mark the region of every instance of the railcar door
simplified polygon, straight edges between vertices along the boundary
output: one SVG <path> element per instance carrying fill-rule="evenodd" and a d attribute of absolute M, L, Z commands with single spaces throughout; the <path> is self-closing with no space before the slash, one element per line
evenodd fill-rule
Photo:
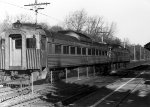
<path fill-rule="evenodd" d="M 10 66 L 21 66 L 22 64 L 22 57 L 21 59 L 22 53 L 22 38 L 21 34 L 11 34 L 9 37 L 9 44 L 10 42 L 9 51 L 9 56 L 10 54 L 9 58 L 10 62 Z"/>

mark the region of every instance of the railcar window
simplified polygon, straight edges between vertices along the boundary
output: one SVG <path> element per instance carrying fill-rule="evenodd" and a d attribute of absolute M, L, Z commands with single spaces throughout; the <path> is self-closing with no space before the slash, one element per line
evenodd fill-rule
<path fill-rule="evenodd" d="M 63 46 L 63 54 L 69 54 L 69 46 Z"/>
<path fill-rule="evenodd" d="M 21 49 L 22 47 L 22 39 L 21 34 L 10 34 L 9 37 L 13 39 L 12 40 L 16 41 L 15 42 L 15 48 L 17 49 Z"/>
<path fill-rule="evenodd" d="M 107 56 L 107 51 L 105 51 L 105 56 Z"/>
<path fill-rule="evenodd" d="M 15 48 L 17 49 L 21 49 L 22 47 L 22 39 L 16 39 L 15 42 Z"/>
<path fill-rule="evenodd" d="M 82 48 L 82 55 L 86 55 L 86 48 Z"/>
<path fill-rule="evenodd" d="M 75 54 L 75 47 L 70 47 L 70 52 L 71 54 Z"/>
<path fill-rule="evenodd" d="M 88 55 L 91 55 L 91 49 L 88 49 Z"/>
<path fill-rule="evenodd" d="M 105 53 L 104 52 L 103 50 L 102 53 L 103 57 Z"/>
<path fill-rule="evenodd" d="M 29 48 L 36 48 L 36 38 L 27 38 L 26 41 L 26 47 Z"/>
<path fill-rule="evenodd" d="M 77 47 L 77 54 L 80 55 L 81 55 L 81 48 L 79 47 Z"/>
<path fill-rule="evenodd" d="M 101 56 L 101 50 L 99 50 L 99 56 Z"/>
<path fill-rule="evenodd" d="M 92 49 L 92 55 L 95 55 L 95 49 Z"/>
<path fill-rule="evenodd" d="M 48 43 L 48 53 L 51 54 L 52 52 L 52 44 L 50 43 Z"/>
<path fill-rule="evenodd" d="M 61 45 L 56 44 L 55 47 L 55 54 L 61 54 Z"/>
<path fill-rule="evenodd" d="M 98 49 L 96 49 L 96 55 L 98 55 Z"/>

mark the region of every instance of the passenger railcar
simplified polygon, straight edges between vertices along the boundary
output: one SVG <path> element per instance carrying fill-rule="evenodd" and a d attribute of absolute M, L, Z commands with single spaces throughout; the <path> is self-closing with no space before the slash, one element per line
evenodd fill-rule
<path fill-rule="evenodd" d="M 87 36 L 83 34 L 72 31 L 61 31 L 56 33 L 52 32 L 46 31 L 40 28 L 35 28 L 35 26 L 31 24 L 22 24 L 18 21 L 18 22 L 14 23 L 12 28 L 5 31 L 0 35 L 0 42 L 1 40 L 0 49 L 0 69 L 6 76 L 6 74 L 12 76 L 20 74 L 29 74 L 29 75 L 34 72 L 37 72 L 37 77 L 45 78 L 47 74 L 47 71 L 53 70 L 54 71 L 58 69 L 73 68 L 77 67 L 90 66 L 97 66 L 104 67 L 101 65 L 105 65 L 105 67 L 111 66 L 116 64 L 117 63 L 120 67 L 120 63 L 124 64 L 130 61 L 129 56 L 129 52 L 128 50 L 118 46 L 109 45 L 107 44 L 94 42 L 92 39 Z"/>
<path fill-rule="evenodd" d="M 48 37 L 48 50 L 49 48 L 48 55 L 48 59 L 47 64 L 48 62 L 48 67 L 52 68 L 67 67 L 83 66 L 96 64 L 101 63 L 108 63 L 108 57 L 107 55 L 108 47 L 107 45 L 93 42 L 92 41 L 90 38 L 82 34 L 71 31 L 69 31 L 65 33 L 63 31 L 58 33 L 53 33 L 51 37 Z"/>
<path fill-rule="evenodd" d="M 26 24 L 22 24 L 19 22 L 15 22 L 17 23 L 14 23 L 12 28 L 5 31 L 0 35 L 0 42 L 1 40 L 0 49 L 0 70 L 4 73 L 2 74 L 6 75 L 10 74 L 12 76 L 19 73 L 20 74 L 29 74 L 33 71 L 41 71 L 42 69 L 42 67 L 46 66 L 45 54 L 46 48 L 46 35 L 44 31 L 40 29 L 35 29 L 35 26 Z"/>

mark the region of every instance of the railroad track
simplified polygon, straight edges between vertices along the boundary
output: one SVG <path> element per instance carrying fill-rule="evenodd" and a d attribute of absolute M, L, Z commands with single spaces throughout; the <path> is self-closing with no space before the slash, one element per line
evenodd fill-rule
<path fill-rule="evenodd" d="M 35 99 L 30 99 L 30 101 L 28 100 L 23 101 L 15 104 L 10 107 L 27 107 L 31 106 L 35 103 L 39 102 L 41 99 L 38 97 L 33 98 Z"/>
<path fill-rule="evenodd" d="M 138 84 L 139 86 L 142 82 L 142 80 L 136 84 L 133 88 L 132 90 L 128 91 L 126 95 L 115 105 L 115 107 L 119 107 L 124 100 L 138 87 Z"/>
<path fill-rule="evenodd" d="M 29 107 L 26 105 L 35 103 L 39 101 L 41 96 L 42 90 L 44 90 L 45 87 L 41 87 L 43 88 L 36 86 L 36 88 L 34 90 L 32 94 L 31 95 L 32 90 L 31 92 L 31 86 L 25 82 L 22 82 L 27 80 L 28 79 L 19 79 L 11 81 L 6 81 L 2 83 L 1 82 L 0 93 L 0 107 L 10 107 L 14 106 L 18 107 L 18 106 L 20 107 L 25 106 Z M 45 93 L 47 91 L 48 93 L 48 90 L 45 89 Z"/>
<path fill-rule="evenodd" d="M 91 87 L 87 85 L 80 85 L 74 84 L 76 85 L 70 85 L 73 87 L 69 87 L 71 86 L 57 88 L 52 86 L 47 87 L 45 86 L 35 86 L 33 95 L 32 93 L 31 95 L 31 87 L 27 86 L 29 87 L 24 86 L 26 87 L 18 88 L 18 89 L 14 91 L 15 90 L 9 87 L 4 87 L 0 88 L 0 102 L 0 107 L 28 107 L 29 105 L 32 107 L 34 104 L 43 100 L 43 101 L 47 101 L 50 102 L 50 106 L 58 105 L 62 106 L 67 106 L 71 104 L 75 104 L 73 103 L 76 102 L 80 101 L 80 98 L 82 101 L 82 98 L 91 97 L 99 92 L 99 88 L 98 90 L 97 87 Z M 131 92 L 129 92 L 122 98 L 123 99 L 118 101 L 121 101 L 117 103 L 116 107 L 120 107 L 119 106 L 128 95 L 130 95 Z M 46 96 L 48 93 L 50 94 L 48 100 L 44 100 L 46 99 L 42 96 Z M 101 103 L 97 102 L 97 104 L 91 106 L 91 107 L 95 107 L 99 105 Z M 3 93 L 5 94 L 1 95 Z M 140 85 L 140 82 L 139 83 Z"/>
<path fill-rule="evenodd" d="M 60 105 L 58 106 L 62 105 L 66 106 L 73 103 L 74 102 L 80 99 L 81 98 L 82 98 L 89 95 L 89 94 L 94 93 L 98 90 L 98 88 L 93 86 L 85 85 L 72 84 L 70 88 L 69 86 L 67 87 L 61 87 L 61 89 L 59 89 L 52 94 L 48 96 L 47 101 L 54 103 L 56 105 Z M 96 79 L 92 80 L 94 81 L 98 80 Z"/>
<path fill-rule="evenodd" d="M 102 87 L 95 91 L 91 93 L 86 96 L 79 99 L 71 104 L 72 106 L 70 107 L 83 106 L 97 107 L 101 107 L 106 106 L 106 103 L 113 103 L 110 101 L 113 101 L 114 105 L 110 105 L 110 107 L 119 107 L 126 98 L 140 85 L 143 84 L 143 79 L 139 79 L 137 78 L 141 76 L 141 74 L 137 75 L 136 77 L 129 80 L 126 80 L 126 83 L 124 79 L 123 83 L 117 86 L 119 88 L 114 89 L 116 88 L 112 89 L 113 90 L 115 91 L 110 91 L 110 89 L 105 88 L 107 87 Z M 131 83 L 129 85 L 133 86 L 129 89 L 128 89 L 129 91 L 124 92 L 120 92 L 120 93 L 119 95 L 118 93 L 118 92 L 124 90 L 122 89 L 125 85 L 129 84 L 127 83 Z M 137 81 L 137 82 L 134 81 L 138 80 Z M 134 85 L 132 83 L 133 81 Z M 114 85 L 112 84 L 111 84 L 112 86 Z M 120 96 L 118 98 L 118 95 Z"/>
<path fill-rule="evenodd" d="M 57 91 L 52 94 L 50 94 L 50 95 L 47 101 L 48 101 L 54 104 L 54 105 L 58 105 L 61 106 L 59 105 L 63 106 L 62 105 L 66 106 L 79 99 L 97 90 L 97 88 L 95 87 L 91 87 L 87 85 L 75 85 L 72 87 L 66 87 L 63 89 L 61 89 Z"/>
<path fill-rule="evenodd" d="M 131 92 L 134 92 L 139 85 L 142 85 L 146 83 L 142 81 L 144 80 L 142 79 L 138 81 L 131 90 L 128 91 L 126 95 L 121 98 L 119 102 L 115 105 L 115 107 L 119 107 L 123 102 L 125 100 L 133 93 Z M 140 73 L 140 75 L 138 77 L 142 76 L 142 74 L 146 73 L 144 72 Z"/>
<path fill-rule="evenodd" d="M 85 88 L 79 91 L 80 92 L 67 98 L 61 101 L 61 103 L 65 106 L 66 106 L 73 103 L 74 101 L 78 100 L 83 97 L 87 96 L 87 95 L 92 93 L 96 91 L 97 89 L 93 87 L 88 87 L 90 88 Z"/>
<path fill-rule="evenodd" d="M 0 104 L 1 107 L 10 107 L 16 105 L 21 104 L 28 101 L 39 98 L 41 96 L 39 95 L 34 93 L 32 94 L 21 95 L 10 99 L 2 102 Z"/>

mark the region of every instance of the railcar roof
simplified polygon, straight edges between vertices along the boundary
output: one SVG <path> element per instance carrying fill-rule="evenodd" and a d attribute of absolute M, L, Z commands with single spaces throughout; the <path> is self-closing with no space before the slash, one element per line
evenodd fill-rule
<path fill-rule="evenodd" d="M 75 42 L 80 42 L 77 38 L 69 36 L 70 35 L 66 35 L 59 33 L 55 32 L 51 32 L 45 31 L 48 37 L 52 38 L 57 39 L 68 41 Z"/>
<path fill-rule="evenodd" d="M 71 36 L 73 37 L 71 33 L 73 33 L 79 36 L 81 38 L 76 38 L 79 39 L 80 42 L 86 43 L 90 43 L 97 46 L 104 46 L 105 45 L 106 47 L 106 44 L 102 43 L 99 43 L 94 41 L 89 37 L 84 34 L 70 30 L 67 30 L 63 31 L 59 31 L 59 33 L 60 33 Z"/>
<path fill-rule="evenodd" d="M 62 31 L 58 31 L 58 32 L 63 34 L 74 33 L 85 39 L 91 40 L 91 38 L 81 33 L 70 30 L 66 30 Z M 70 36 L 71 36 L 71 35 L 70 34 Z"/>
<path fill-rule="evenodd" d="M 89 37 L 81 33 L 70 30 L 66 30 L 62 31 L 59 31 L 57 32 L 65 35 L 67 35 L 77 38 L 80 42 L 84 42 L 91 43 L 92 41 L 93 40 Z"/>
<path fill-rule="evenodd" d="M 63 31 L 60 32 L 60 31 L 59 32 L 49 32 L 49 31 L 45 31 L 48 37 L 50 37 L 50 38 L 54 38 L 54 39 L 60 39 L 60 40 L 71 41 L 72 42 L 84 43 L 84 44 L 87 44 L 88 43 L 88 44 L 91 44 L 95 46 L 107 46 L 106 44 L 103 44 L 103 43 L 98 43 L 98 42 L 95 42 L 91 40 L 90 41 L 84 41 L 84 40 L 81 40 L 73 36 L 71 36 L 67 34 L 64 34 L 65 31 L 64 32 Z M 86 36 L 85 34 L 84 36 Z M 87 37 L 88 39 L 90 39 Z M 80 33 L 83 36 L 83 35 Z M 63 32 L 63 33 L 62 33 Z"/>

